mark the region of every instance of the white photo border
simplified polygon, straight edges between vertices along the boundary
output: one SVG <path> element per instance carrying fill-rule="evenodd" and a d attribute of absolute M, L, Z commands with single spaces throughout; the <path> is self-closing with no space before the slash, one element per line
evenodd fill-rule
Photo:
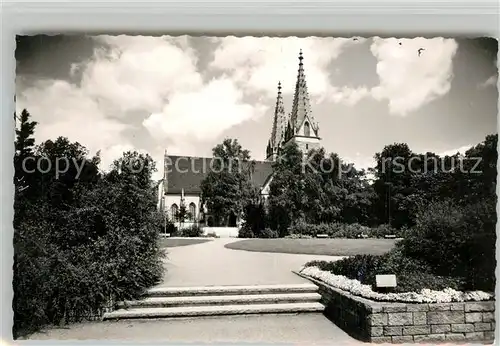
<path fill-rule="evenodd" d="M 372 36 L 390 37 L 397 36 L 494 37 L 498 39 L 500 24 L 498 0 L 465 1 L 461 0 L 433 1 L 405 1 L 401 0 L 381 1 L 356 0 L 328 1 L 189 1 L 67 1 L 3 1 L 1 10 L 2 22 L 2 80 L 1 95 L 2 119 L 1 134 L 2 166 L 0 172 L 2 179 L 2 206 L 1 210 L 2 228 L 2 248 L 0 252 L 2 268 L 2 344 L 14 344 L 12 337 L 12 314 L 13 216 L 13 173 L 14 131 L 13 114 L 15 110 L 15 34 L 97 34 L 132 34 L 137 35 L 168 34 L 172 35 L 265 36 Z M 33 342 L 28 344 L 72 345 L 77 342 L 65 341 Z M 77 344 L 101 345 L 112 344 L 103 340 L 88 340 Z M 497 236 L 497 256 L 500 242 Z M 497 268 L 497 279 L 500 274 Z M 497 334 L 499 318 L 497 318 Z"/>

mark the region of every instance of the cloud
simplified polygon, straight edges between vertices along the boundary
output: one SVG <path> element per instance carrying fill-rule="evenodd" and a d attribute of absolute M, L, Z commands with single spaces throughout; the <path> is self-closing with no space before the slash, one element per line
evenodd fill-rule
<path fill-rule="evenodd" d="M 463 154 L 465 154 L 466 151 L 473 147 L 473 145 L 469 144 L 470 145 L 465 145 L 458 148 L 453 149 L 441 152 L 437 154 L 442 157 L 445 156 L 452 156 L 458 153 Z"/>
<path fill-rule="evenodd" d="M 138 123 L 143 125 L 159 143 L 166 138 L 174 146 L 181 148 L 188 142 L 201 141 L 214 138 L 230 127 L 244 121 L 261 116 L 267 108 L 259 103 L 244 103 L 242 91 L 229 79 L 224 77 L 204 83 L 202 73 L 196 69 L 198 58 L 187 37 L 147 37 L 123 36 L 94 36 L 95 45 L 93 54 L 89 59 L 72 63 L 67 75 L 77 82 L 73 84 L 64 80 L 54 80 L 39 81 L 28 87 L 24 87 L 18 93 L 18 107 L 28 108 L 40 124 L 37 130 L 37 140 L 44 140 L 63 135 L 86 146 L 92 153 L 101 150 L 102 162 L 101 167 L 106 168 L 125 151 L 143 148 L 135 148 L 128 137 L 123 134 L 125 130 L 139 131 L 130 121 L 132 114 L 135 118 L 138 111 L 149 115 L 145 120 L 139 119 Z M 162 149 L 151 156 L 160 156 Z"/>
<path fill-rule="evenodd" d="M 483 89 L 492 86 L 497 86 L 498 76 L 497 74 L 491 76 L 483 82 L 479 84 L 478 83 L 478 88 L 481 89 Z"/>
<path fill-rule="evenodd" d="M 115 119 L 107 117 L 96 101 L 86 95 L 84 91 L 73 84 L 60 80 L 44 80 L 37 82 L 32 86 L 17 93 L 17 101 L 18 113 L 25 107 L 31 113 L 35 121 L 39 123 L 37 127 L 35 136 L 38 143 L 49 139 L 53 140 L 60 136 L 68 137 L 72 141 L 76 141 L 83 145 L 94 155 L 99 149 L 105 151 L 120 142 L 127 143 L 127 139 L 123 137 L 123 131 L 129 127 Z"/>
<path fill-rule="evenodd" d="M 103 103 L 114 108 L 118 107 L 118 111 L 122 112 L 138 110 L 145 110 L 151 112 L 159 111 L 174 92 L 188 92 L 202 86 L 202 76 L 196 69 L 197 57 L 193 50 L 186 46 L 185 38 L 179 38 L 177 42 L 174 38 L 166 37 L 122 36 L 96 36 L 96 41 L 104 45 L 100 49 L 96 49 L 93 58 L 85 63 L 85 69 L 82 75 L 81 87 L 91 97 L 97 98 Z"/>
<path fill-rule="evenodd" d="M 167 137 L 174 138 L 186 138 L 197 141 L 205 141 L 215 138 L 231 127 L 248 120 L 257 118 L 265 113 L 267 106 L 260 104 L 251 105 L 243 101 L 243 92 L 237 88 L 231 80 L 226 78 L 213 79 L 206 85 L 197 90 L 185 93 L 174 93 L 161 112 L 151 114 L 143 123 L 153 136 L 161 140 Z"/>
<path fill-rule="evenodd" d="M 209 67 L 223 71 L 247 94 L 259 93 L 271 99 L 276 97 L 278 80 L 282 82 L 283 92 L 289 94 L 293 93 L 297 76 L 299 51 L 303 50 L 305 74 L 306 73 L 308 90 L 312 98 L 319 102 L 327 99 L 336 102 L 346 101 L 351 102 L 358 99 L 351 96 L 343 96 L 344 93 L 350 94 L 354 93 L 348 87 L 342 88 L 331 85 L 329 79 L 330 65 L 347 47 L 365 42 L 363 38 L 318 38 L 314 37 L 302 38 L 293 37 L 283 38 L 259 37 L 227 37 L 213 40 L 219 45 L 214 54 L 214 58 Z"/>
<path fill-rule="evenodd" d="M 453 58 L 459 46 L 454 39 L 435 38 L 429 39 L 424 38 L 402 39 L 391 38 L 385 39 L 375 37 L 371 46 L 371 51 L 378 61 L 376 69 L 380 81 L 379 85 L 371 90 L 372 96 L 378 100 L 387 100 L 389 104 L 389 109 L 392 114 L 403 116 L 448 93 L 453 75 Z"/>

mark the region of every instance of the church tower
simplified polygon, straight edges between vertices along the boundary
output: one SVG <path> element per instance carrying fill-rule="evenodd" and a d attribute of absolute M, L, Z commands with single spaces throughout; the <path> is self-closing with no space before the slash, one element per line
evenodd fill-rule
<path fill-rule="evenodd" d="M 299 55 L 299 66 L 293 101 L 291 113 L 285 129 L 283 145 L 293 142 L 297 143 L 298 147 L 305 155 L 309 150 L 319 148 L 320 144 L 319 129 L 318 123 L 314 119 L 311 110 L 310 101 L 307 86 L 303 63 L 302 49 Z"/>
<path fill-rule="evenodd" d="M 286 119 L 281 88 L 281 81 L 278 84 L 278 91 L 275 109 L 272 128 L 271 135 L 267 146 L 266 155 L 266 161 L 274 161 L 278 154 L 280 148 L 284 140 L 284 133 L 286 126 Z"/>

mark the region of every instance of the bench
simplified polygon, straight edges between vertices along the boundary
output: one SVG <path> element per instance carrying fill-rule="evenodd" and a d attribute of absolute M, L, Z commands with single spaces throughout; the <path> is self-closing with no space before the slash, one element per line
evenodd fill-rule
<path fill-rule="evenodd" d="M 396 237 L 396 235 L 385 235 L 384 238 L 389 239 L 395 239 Z"/>
<path fill-rule="evenodd" d="M 170 237 L 170 233 L 160 233 L 160 236 L 163 237 Z"/>
<path fill-rule="evenodd" d="M 319 238 L 328 238 L 330 237 L 326 234 L 317 234 L 316 237 Z"/>

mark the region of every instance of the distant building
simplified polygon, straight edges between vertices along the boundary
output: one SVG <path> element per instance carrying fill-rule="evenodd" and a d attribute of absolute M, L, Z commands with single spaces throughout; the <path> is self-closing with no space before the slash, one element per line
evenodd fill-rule
<path fill-rule="evenodd" d="M 265 161 L 256 161 L 250 177 L 254 185 L 260 189 L 262 197 L 266 199 L 269 192 L 269 186 L 272 180 L 272 164 L 285 146 L 290 143 L 295 142 L 301 151 L 305 153 L 320 146 L 319 128 L 312 115 L 303 64 L 302 50 L 299 55 L 299 66 L 291 112 L 286 116 L 281 89 L 281 83 L 279 83 L 271 135 L 267 145 Z M 214 224 L 214 220 L 209 211 L 201 206 L 201 183 L 211 170 L 213 158 L 184 156 L 171 156 L 165 150 L 164 161 L 164 174 L 158 185 L 158 208 L 166 213 L 170 221 L 179 222 L 175 217 L 183 204 L 191 217 L 182 224 L 187 227 L 201 222 L 207 227 L 222 226 Z M 241 221 L 240 215 L 232 215 L 224 227 L 238 227 Z"/>

